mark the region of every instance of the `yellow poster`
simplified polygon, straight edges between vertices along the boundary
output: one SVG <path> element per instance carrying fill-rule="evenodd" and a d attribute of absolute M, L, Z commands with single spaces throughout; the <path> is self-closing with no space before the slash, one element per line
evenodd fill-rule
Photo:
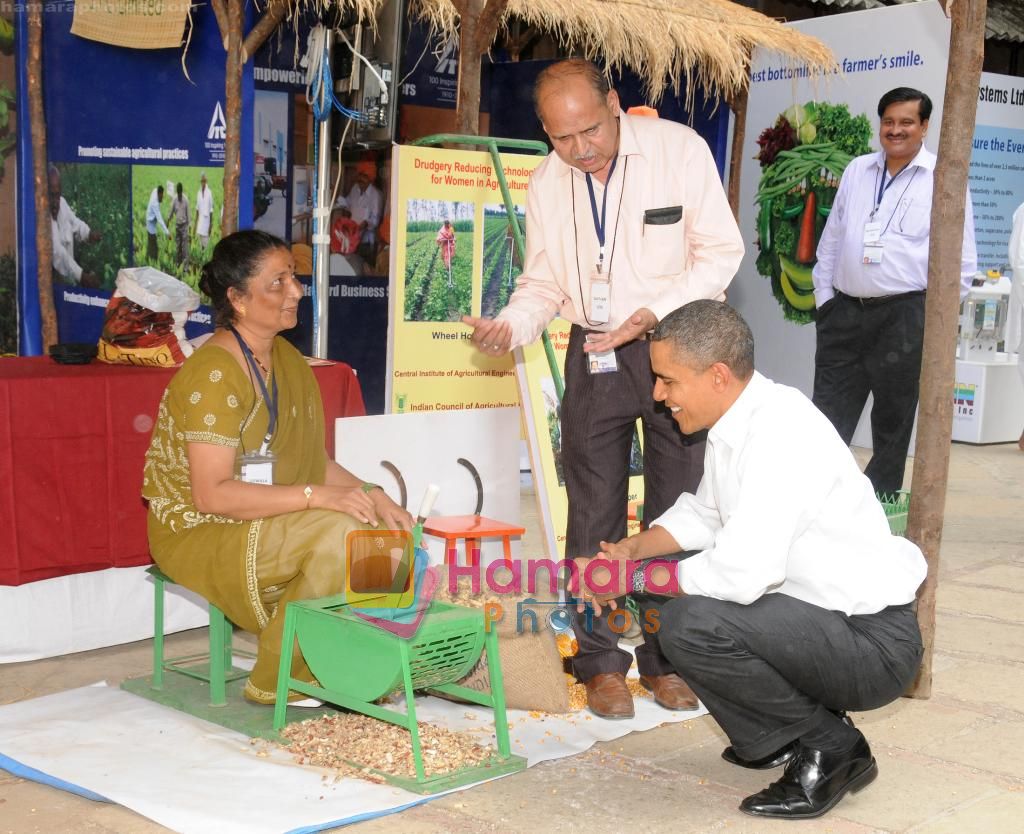
<path fill-rule="evenodd" d="M 564 552 L 568 510 L 561 456 L 560 398 L 543 343 L 538 341 L 517 351 L 516 375 L 524 412 L 538 507 L 542 516 L 545 535 L 546 556 L 551 559 L 570 558 L 586 554 L 568 554 Z M 628 502 L 631 513 L 643 500 L 642 456 L 639 438 L 635 435 L 630 460 L 630 474 L 628 490 Z M 568 348 L 570 323 L 557 318 L 548 328 L 559 377 L 563 379 L 565 355 Z M 631 520 L 628 531 L 631 535 L 639 530 L 639 522 Z"/>
<path fill-rule="evenodd" d="M 505 304 L 522 269 L 490 153 L 410 146 L 396 146 L 393 160 L 392 225 L 393 229 L 389 326 L 388 401 L 391 413 L 518 406 L 512 359 L 508 356 L 496 359 L 484 357 L 470 343 L 471 328 L 461 323 L 462 316 L 494 316 Z M 520 224 L 523 229 L 528 178 L 543 156 L 501 154 L 502 166 Z"/>

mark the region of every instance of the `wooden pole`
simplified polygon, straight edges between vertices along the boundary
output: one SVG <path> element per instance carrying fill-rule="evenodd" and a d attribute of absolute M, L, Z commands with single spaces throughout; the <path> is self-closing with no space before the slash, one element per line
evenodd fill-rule
<path fill-rule="evenodd" d="M 238 229 L 241 125 L 241 109 L 243 64 L 242 59 L 244 7 L 243 0 L 227 0 L 227 45 L 225 91 L 225 114 L 226 128 L 223 179 L 224 199 L 221 232 L 223 238 Z"/>
<path fill-rule="evenodd" d="M 482 57 L 489 49 L 496 35 L 502 18 L 508 6 L 508 0 L 452 0 L 460 15 L 459 30 L 459 52 L 456 121 L 456 133 L 467 135 L 479 135 Z"/>
<path fill-rule="evenodd" d="M 925 328 L 920 386 L 920 400 L 907 535 L 923 550 L 928 564 L 928 575 L 918 594 L 918 617 L 925 649 L 919 673 L 908 695 L 924 699 L 931 695 L 932 666 L 935 626 L 935 602 L 948 474 L 953 410 L 952 392 L 955 374 L 955 351 L 958 317 L 963 227 L 971 149 L 983 55 L 987 0 L 957 0 L 951 7 L 951 35 L 940 139 L 934 176 Z"/>
<path fill-rule="evenodd" d="M 37 276 L 41 321 L 41 331 L 44 353 L 48 352 L 49 347 L 58 342 L 58 336 L 52 282 L 53 263 L 52 234 L 52 222 L 49 205 L 47 145 L 42 83 L 42 3 L 29 3 L 27 9 L 28 51 L 26 73 L 31 137 L 33 145 L 33 157 L 34 201 L 36 217 L 36 249 L 38 269 Z"/>
<path fill-rule="evenodd" d="M 742 154 L 745 137 L 746 119 L 749 89 L 749 83 L 745 83 L 729 100 L 729 105 L 734 115 L 734 125 L 728 173 L 728 183 L 727 196 L 735 218 L 739 223 L 739 214 L 740 184 L 742 161 Z"/>

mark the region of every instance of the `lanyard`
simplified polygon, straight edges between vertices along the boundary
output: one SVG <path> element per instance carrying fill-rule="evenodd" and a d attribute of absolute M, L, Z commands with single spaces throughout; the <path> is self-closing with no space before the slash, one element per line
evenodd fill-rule
<path fill-rule="evenodd" d="M 237 331 L 232 326 L 231 331 L 235 337 L 249 365 L 259 382 L 261 393 L 267 405 L 269 416 L 268 428 L 263 443 L 264 448 L 268 446 L 275 429 L 278 412 L 278 391 L 276 375 L 272 380 L 272 397 L 269 393 L 261 371 L 257 365 L 252 351 Z"/>
<path fill-rule="evenodd" d="M 883 161 L 881 180 L 874 207 L 871 213 L 872 219 L 879 208 L 885 193 L 893 183 L 909 166 L 913 160 L 908 161 L 902 168 L 889 178 L 886 183 L 887 166 L 884 160 Z"/>
<path fill-rule="evenodd" d="M 599 258 L 596 271 L 602 272 L 605 248 L 606 213 L 608 193 L 617 161 L 617 155 L 612 160 L 602 199 L 602 204 L 600 218 L 598 215 L 596 199 L 591 174 L 587 173 L 586 178 L 592 211 L 594 224 L 599 244 Z"/>

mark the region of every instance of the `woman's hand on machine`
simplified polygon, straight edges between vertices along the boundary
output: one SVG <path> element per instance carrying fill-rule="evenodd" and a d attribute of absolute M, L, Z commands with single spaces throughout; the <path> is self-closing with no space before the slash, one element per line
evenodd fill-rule
<path fill-rule="evenodd" d="M 384 528 L 395 530 L 400 529 L 411 533 L 414 522 L 413 516 L 406 510 L 395 503 L 382 488 L 378 487 L 370 491 L 368 495 L 372 502 L 378 518 Z"/>
<path fill-rule="evenodd" d="M 328 485 L 313 486 L 313 492 L 310 498 L 310 508 L 327 509 L 348 514 L 360 521 L 375 526 L 379 525 L 378 513 L 373 498 L 362 490 L 361 486 L 347 487 Z M 373 492 L 384 492 L 378 489 Z"/>

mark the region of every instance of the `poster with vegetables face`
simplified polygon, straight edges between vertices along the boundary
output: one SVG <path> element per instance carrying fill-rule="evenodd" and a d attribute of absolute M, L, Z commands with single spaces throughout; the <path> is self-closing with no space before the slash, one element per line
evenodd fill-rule
<path fill-rule="evenodd" d="M 772 293 L 782 308 L 786 319 L 799 323 L 811 322 L 814 306 L 812 272 L 817 244 L 829 214 L 843 171 L 852 159 L 871 150 L 872 125 L 865 114 L 851 115 L 849 105 L 809 101 L 803 104 L 794 104 L 777 117 L 773 125 L 764 129 L 757 140 L 761 170 L 757 193 L 757 272 L 771 281 Z"/>

